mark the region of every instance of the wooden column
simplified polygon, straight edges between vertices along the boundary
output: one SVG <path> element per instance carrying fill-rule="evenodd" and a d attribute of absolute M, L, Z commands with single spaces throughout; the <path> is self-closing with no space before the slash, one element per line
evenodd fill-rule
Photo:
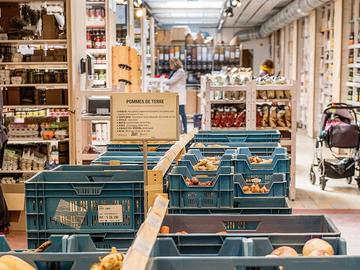
<path fill-rule="evenodd" d="M 155 76 L 155 56 L 156 52 L 155 45 L 155 21 L 153 17 L 151 17 L 150 20 L 150 26 L 149 24 L 150 30 L 150 44 L 151 62 L 151 76 Z"/>
<path fill-rule="evenodd" d="M 311 137 L 315 137 L 315 129 L 314 123 L 316 115 L 315 108 L 315 104 L 316 100 L 315 95 L 315 88 L 318 83 L 319 78 L 315 75 L 316 67 L 316 58 L 317 36 L 316 19 L 317 15 L 315 10 L 310 13 L 309 18 L 309 48 L 313 48 L 312 49 L 309 54 L 309 65 L 308 100 L 309 101 L 308 108 L 308 112 L 307 135 Z"/>
<path fill-rule="evenodd" d="M 334 5 L 334 55 L 333 78 L 333 89 L 332 98 L 333 102 L 341 102 L 341 95 L 342 67 L 342 51 L 343 45 L 342 41 L 343 25 L 343 0 L 335 0 Z"/>
<path fill-rule="evenodd" d="M 132 0 L 128 0 L 127 3 L 128 12 L 127 17 L 127 21 L 128 33 L 127 40 L 129 44 L 125 44 L 128 46 L 133 47 L 135 42 L 134 31 L 134 1 Z"/>
<path fill-rule="evenodd" d="M 293 23 L 292 40 L 292 55 L 289 57 L 292 57 L 292 72 L 291 70 L 292 78 L 290 79 L 294 80 L 294 81 L 299 79 L 298 76 L 298 49 L 300 48 L 298 45 L 298 32 L 299 28 L 298 25 L 298 21 L 296 21 L 294 22 Z"/>

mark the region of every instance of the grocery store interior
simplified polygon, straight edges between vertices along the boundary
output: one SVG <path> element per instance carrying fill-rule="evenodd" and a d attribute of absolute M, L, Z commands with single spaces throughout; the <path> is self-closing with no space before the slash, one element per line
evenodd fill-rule
<path fill-rule="evenodd" d="M 0 270 L 194 270 L 301 270 L 306 268 L 313 270 L 354 270 L 360 267 L 360 65 L 360 0 L 0 0 Z"/>

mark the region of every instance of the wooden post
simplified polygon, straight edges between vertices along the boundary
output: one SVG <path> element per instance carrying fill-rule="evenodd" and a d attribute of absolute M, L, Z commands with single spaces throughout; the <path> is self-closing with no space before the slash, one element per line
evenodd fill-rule
<path fill-rule="evenodd" d="M 130 47 L 134 47 L 135 42 L 134 41 L 135 37 L 134 36 L 134 1 L 132 0 L 128 0 L 127 2 L 128 14 L 127 23 L 128 31 L 127 35 L 127 40 L 129 44 L 125 44 Z"/>
<path fill-rule="evenodd" d="M 151 75 L 152 77 L 155 76 L 155 52 L 156 54 L 155 47 L 155 21 L 153 17 L 151 17 L 150 20 L 150 26 L 149 24 L 150 30 L 150 44 L 151 62 Z"/>
<path fill-rule="evenodd" d="M 144 140 L 143 143 L 143 147 L 144 165 L 144 208 L 146 211 L 144 211 L 144 215 L 146 215 L 147 211 L 148 207 L 148 192 L 145 188 L 146 187 L 148 187 L 148 174 L 147 176 L 148 170 L 148 144 L 146 140 Z"/>
<path fill-rule="evenodd" d="M 341 102 L 341 86 L 342 74 L 341 70 L 342 64 L 342 51 L 343 45 L 342 41 L 343 25 L 343 0 L 335 0 L 334 5 L 334 55 L 333 60 L 334 58 L 333 75 L 333 85 L 332 102 Z"/>
<path fill-rule="evenodd" d="M 309 71 L 308 94 L 307 92 L 308 98 L 308 113 L 307 122 L 308 120 L 307 127 L 307 135 L 311 137 L 315 137 L 315 114 L 316 116 L 315 107 L 316 109 L 315 102 L 316 98 L 315 97 L 315 88 L 318 83 L 318 72 L 316 72 L 316 60 L 315 62 L 317 50 L 316 48 L 317 46 L 317 38 L 316 23 L 317 15 L 315 10 L 310 13 L 309 18 L 309 48 L 315 48 L 309 51 Z"/>

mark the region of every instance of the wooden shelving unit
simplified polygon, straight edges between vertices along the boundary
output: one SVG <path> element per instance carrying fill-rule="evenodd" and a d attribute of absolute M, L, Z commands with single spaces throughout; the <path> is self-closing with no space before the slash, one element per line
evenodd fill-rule
<path fill-rule="evenodd" d="M 346 99 L 348 103 L 355 105 L 360 105 L 360 35 L 360 23 L 359 19 L 360 15 L 360 0 L 351 0 L 351 6 L 350 19 L 348 23 L 349 34 L 347 44 L 348 54 L 347 65 L 348 70 L 347 75 L 347 84 L 346 82 L 347 90 Z"/>
<path fill-rule="evenodd" d="M 300 60 L 300 78 L 299 76 L 300 83 L 300 87 L 298 97 L 299 102 L 298 107 L 297 124 L 300 128 L 307 129 L 309 113 L 308 114 L 309 106 L 309 91 L 311 74 L 310 73 L 310 63 L 311 65 L 310 53 L 311 50 L 310 45 L 309 26 L 310 18 L 306 17 L 301 20 L 300 24 L 300 44 L 299 48 L 301 48 L 299 60 Z"/>
<path fill-rule="evenodd" d="M 275 130 L 273 129 L 279 130 L 282 135 L 281 138 L 281 144 L 289 149 L 292 158 L 291 161 L 291 179 L 290 198 L 295 198 L 295 192 L 296 142 L 297 120 L 297 98 L 296 94 L 300 86 L 298 83 L 294 83 L 283 85 L 272 84 L 268 85 L 257 85 L 255 81 L 249 81 L 246 85 L 234 86 L 212 86 L 210 80 L 203 76 L 201 79 L 201 91 L 200 95 L 201 101 L 201 112 L 203 116 L 202 122 L 204 130 Z M 216 96 L 221 97 L 221 104 L 228 104 L 228 106 L 232 106 L 234 104 L 244 104 L 246 112 L 246 125 L 242 127 L 221 128 L 212 126 L 212 113 L 213 104 L 217 104 L 220 100 L 213 97 Z M 291 115 L 290 125 L 283 127 L 278 125 L 278 126 L 274 128 L 269 125 L 265 126 L 257 125 L 257 108 L 260 104 L 275 104 L 279 108 L 283 108 L 288 107 L 288 111 Z M 287 91 L 287 98 L 261 99 L 258 96 L 258 91 L 267 91 L 276 92 L 281 91 L 282 93 L 278 93 L 280 96 L 285 91 Z M 226 92 L 230 91 L 235 92 L 243 92 L 245 99 L 241 100 L 236 100 L 226 99 Z"/>
<path fill-rule="evenodd" d="M 60 81 L 53 79 L 32 80 L 35 81 L 41 81 L 41 83 L 34 83 L 24 76 L 21 84 L 4 83 L 0 84 L 0 88 L 6 98 L 3 112 L 5 119 L 7 125 L 30 123 L 34 119 L 49 121 L 56 118 L 57 122 L 63 121 L 67 122 L 67 126 L 59 129 L 66 129 L 67 133 L 66 138 L 61 140 L 56 139 L 46 140 L 42 138 L 41 133 L 37 134 L 37 137 L 27 136 L 20 136 L 9 133 L 9 137 L 7 149 L 18 149 L 21 153 L 22 149 L 45 144 L 49 146 L 47 156 L 48 161 L 55 158 L 62 163 L 69 163 L 74 160 L 74 156 L 70 149 L 73 142 L 72 131 L 72 119 L 70 111 L 72 111 L 72 101 L 70 87 L 72 79 L 71 73 L 72 69 L 70 60 L 71 58 L 71 46 L 70 31 L 59 36 L 59 39 L 34 39 L 30 38 L 18 39 L 0 40 L 0 47 L 7 47 L 16 48 L 22 55 L 23 62 L 15 61 L 8 55 L 4 57 L 4 62 L 0 62 L 0 69 L 10 74 L 10 77 L 17 76 L 20 72 L 27 76 L 29 72 L 46 72 L 42 74 L 48 76 L 50 75 L 45 73 L 50 70 L 56 72 L 61 71 L 64 76 L 61 83 L 49 83 L 49 81 Z M 31 50 L 46 51 L 61 49 L 64 53 L 58 55 L 61 60 L 54 61 L 50 60 L 43 55 L 36 55 L 41 60 L 29 62 L 24 55 L 31 58 L 33 54 L 25 53 L 22 50 L 25 46 Z M 62 10 L 67 26 L 71 25 L 70 21 L 71 9 L 71 0 L 61 0 L 56 2 Z M 0 174 L 29 174 L 36 173 L 38 170 L 22 170 L 19 163 L 19 168 L 15 170 L 0 170 Z M 54 101 L 48 102 L 47 93 L 61 93 L 53 91 L 62 91 L 62 101 Z M 60 110 L 68 112 L 57 116 L 52 113 L 52 110 Z M 48 2 L 48 15 L 52 14 L 51 8 L 52 4 Z M 41 127 L 41 130 L 51 129 L 55 131 L 54 127 Z M 43 115 L 32 113 L 40 111 L 45 111 Z M 67 150 L 60 150 L 60 144 L 63 149 L 65 142 Z M 7 92 L 12 92 L 14 96 L 8 96 Z M 27 93 L 38 93 L 29 97 Z M 42 98 L 39 97 L 39 91 L 42 91 Z M 6 17 L 6 8 L 2 12 Z M 46 1 L 39 0 L 39 4 Z M 26 98 L 26 103 L 22 101 Z M 33 99 L 32 103 L 29 99 Z M 14 1 L 7 1 L 13 3 Z M 23 98 L 24 95 L 28 97 Z"/>
<path fill-rule="evenodd" d="M 319 21 L 318 26 L 318 36 L 320 48 L 319 52 L 320 56 L 319 71 L 319 90 L 318 94 L 316 98 L 319 102 L 318 103 L 317 117 L 316 119 L 320 121 L 324 108 L 333 100 L 334 78 L 334 3 L 331 1 L 319 9 L 318 10 Z"/>

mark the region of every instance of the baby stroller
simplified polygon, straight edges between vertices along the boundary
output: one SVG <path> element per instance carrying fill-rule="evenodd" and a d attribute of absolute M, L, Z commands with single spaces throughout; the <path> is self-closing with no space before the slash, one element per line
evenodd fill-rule
<path fill-rule="evenodd" d="M 317 138 L 316 145 L 316 150 L 310 170 L 310 180 L 312 184 L 316 184 L 316 176 L 314 168 L 318 166 L 319 178 L 322 191 L 325 189 L 328 178 L 337 179 L 346 178 L 348 183 L 351 184 L 353 178 L 358 170 L 358 161 L 360 130 L 357 121 L 357 116 L 353 106 L 342 103 L 332 103 L 327 106 L 323 112 L 319 137 Z M 350 153 L 346 156 L 341 157 L 333 152 L 332 148 L 350 149 Z M 323 158 L 323 147 L 329 148 L 332 153 L 334 158 L 330 159 Z M 354 179 L 356 180 L 360 190 L 360 178 L 358 177 Z"/>

